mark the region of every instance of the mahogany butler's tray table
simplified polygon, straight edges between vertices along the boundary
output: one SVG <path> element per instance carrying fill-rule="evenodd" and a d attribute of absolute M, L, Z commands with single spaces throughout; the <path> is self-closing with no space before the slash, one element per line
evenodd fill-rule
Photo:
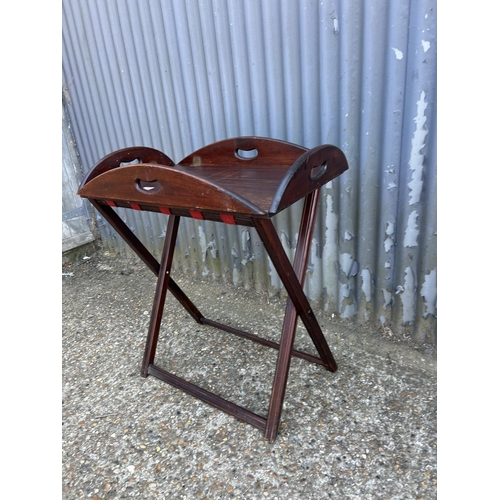
<path fill-rule="evenodd" d="M 84 179 L 78 193 L 89 200 L 98 211 L 158 277 L 141 372 L 142 377 L 152 375 L 264 431 L 266 439 L 272 442 L 277 436 L 291 356 L 296 356 L 321 365 L 333 373 L 337 365 L 303 290 L 303 286 L 321 186 L 338 176 L 348 168 L 344 153 L 333 145 L 323 145 L 309 150 L 293 144 L 268 138 L 240 137 L 214 143 L 196 151 L 177 164 L 160 151 L 145 147 L 132 147 L 113 152 L 97 163 Z M 289 295 L 286 307 L 280 344 L 205 318 L 170 276 L 180 217 L 187 217 L 255 228 Z M 198 323 L 212 326 L 279 350 L 267 417 L 261 416 L 170 373 L 154 364 L 155 355 L 167 288 Z M 168 214 L 168 221 L 161 261 L 157 261 L 111 207 L 121 207 Z M 290 263 L 271 220 L 274 215 L 303 198 L 304 202 L 294 261 Z M 315 356 L 293 349 L 298 316 L 300 317 L 320 356 Z"/>

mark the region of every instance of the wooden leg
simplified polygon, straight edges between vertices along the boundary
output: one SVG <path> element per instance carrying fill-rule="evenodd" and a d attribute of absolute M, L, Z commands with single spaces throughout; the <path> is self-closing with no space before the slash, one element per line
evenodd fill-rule
<path fill-rule="evenodd" d="M 336 370 L 337 366 L 319 326 L 313 314 L 302 288 L 304 282 L 319 197 L 318 190 L 306 196 L 302 217 L 293 268 L 290 264 L 272 224 L 269 220 L 262 220 L 257 223 L 256 228 L 289 294 L 284 319 L 281 339 L 266 424 L 265 436 L 271 443 L 276 439 L 281 415 L 296 329 L 299 312 L 317 349 L 326 368 L 332 371 Z"/>
<path fill-rule="evenodd" d="M 179 216 L 169 216 L 164 246 L 160 264 L 150 253 L 112 208 L 90 200 L 95 207 L 126 242 L 158 277 L 156 290 L 141 371 L 141 375 L 146 377 L 150 374 L 181 389 L 206 402 L 264 431 L 266 439 L 273 443 L 277 436 L 290 364 L 291 356 L 295 355 L 316 363 L 322 364 L 328 370 L 335 371 L 337 366 L 319 325 L 303 291 L 303 286 L 319 196 L 319 191 L 306 196 L 293 267 L 284 251 L 278 236 L 270 219 L 253 219 L 253 223 L 289 295 L 286 308 L 280 344 L 261 339 L 256 336 L 204 318 L 191 301 L 170 277 L 171 268 L 180 218 Z M 267 419 L 266 419 L 178 377 L 154 365 L 154 361 L 167 289 L 169 290 L 198 323 L 210 325 L 274 348 L 278 348 L 278 357 Z M 298 316 L 301 318 L 319 354 L 319 358 L 293 349 Z"/>
<path fill-rule="evenodd" d="M 172 215 L 169 217 L 160 268 L 151 316 L 148 334 L 141 372 L 142 377 L 147 377 L 149 365 L 153 364 L 156 350 L 166 294 L 169 284 L 171 267 L 180 218 L 181 217 Z"/>
<path fill-rule="evenodd" d="M 111 207 L 101 205 L 93 200 L 89 200 L 96 209 L 141 259 L 152 271 L 157 276 L 159 276 L 160 268 L 160 264 L 117 214 Z M 201 324 L 203 316 L 201 313 L 177 284 L 170 278 L 168 284 L 169 289 L 173 295 L 183 306 L 196 321 Z"/>
<path fill-rule="evenodd" d="M 273 226 L 270 220 L 266 219 L 255 219 L 255 226 L 284 285 L 301 319 L 327 368 L 333 372 L 337 370 L 337 366 L 332 354 L 315 316 L 295 274 Z"/>

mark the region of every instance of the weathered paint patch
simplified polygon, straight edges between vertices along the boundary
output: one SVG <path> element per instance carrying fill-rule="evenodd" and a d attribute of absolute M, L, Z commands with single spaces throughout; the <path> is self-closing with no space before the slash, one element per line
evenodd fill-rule
<path fill-rule="evenodd" d="M 401 60 L 403 59 L 403 52 L 398 49 L 394 47 L 392 47 L 392 51 L 393 50 L 396 57 L 396 59 Z"/>
<path fill-rule="evenodd" d="M 348 231 L 345 231 L 344 238 L 347 241 L 351 240 L 353 238 L 353 234 Z"/>
<path fill-rule="evenodd" d="M 237 285 L 236 286 L 240 284 L 241 280 L 240 270 L 239 270 L 238 266 L 234 265 L 232 269 L 232 277 L 233 285 Z"/>
<path fill-rule="evenodd" d="M 217 248 L 216 243 L 214 238 L 212 237 L 213 239 L 208 243 L 207 248 L 210 249 L 210 253 L 213 259 L 216 259 L 217 257 Z"/>
<path fill-rule="evenodd" d="M 394 244 L 393 239 L 389 237 L 388 236 L 384 242 L 384 248 L 386 253 L 390 251 Z"/>
<path fill-rule="evenodd" d="M 348 276 L 352 267 L 354 261 L 353 257 L 349 254 L 348 253 L 344 253 L 340 255 L 340 262 L 341 268 L 345 275 Z"/>
<path fill-rule="evenodd" d="M 352 277 L 356 275 L 359 271 L 359 264 L 351 255 L 347 253 L 340 254 L 340 266 L 346 277 Z"/>
<path fill-rule="evenodd" d="M 343 318 L 350 318 L 356 315 L 357 309 L 355 304 L 348 304 L 344 309 L 340 316 Z"/>
<path fill-rule="evenodd" d="M 288 236 L 285 232 L 285 231 L 281 230 L 280 236 L 280 240 L 284 250 L 290 260 L 292 260 L 293 256 L 292 248 L 292 244 Z"/>
<path fill-rule="evenodd" d="M 333 298 L 337 296 L 338 276 L 337 272 L 338 248 L 338 217 L 333 208 L 333 198 L 331 194 L 327 194 L 326 199 L 325 235 L 325 241 L 323 249 L 323 256 L 324 266 L 323 270 L 324 280 L 324 286 L 326 289 L 326 296 Z"/>
<path fill-rule="evenodd" d="M 361 272 L 362 284 L 361 288 L 363 293 L 365 294 L 366 300 L 367 302 L 371 302 L 372 298 L 372 291 L 371 274 L 369 270 L 364 268 Z"/>
<path fill-rule="evenodd" d="M 253 260 L 252 258 L 250 246 L 250 234 L 248 230 L 244 229 L 241 233 L 241 247 L 243 251 L 244 255 L 242 260 L 241 261 L 241 265 L 245 265 Z"/>
<path fill-rule="evenodd" d="M 339 31 L 339 22 L 337 18 L 335 17 L 333 20 L 333 26 L 334 34 L 337 35 L 338 35 Z"/>
<path fill-rule="evenodd" d="M 207 250 L 207 246 L 206 235 L 204 229 L 200 224 L 198 227 L 199 244 L 200 244 L 202 262 L 205 263 L 206 259 Z"/>
<path fill-rule="evenodd" d="M 428 274 L 426 276 L 424 282 L 421 288 L 421 292 L 420 294 L 423 298 L 426 306 L 426 310 L 423 314 L 423 317 L 426 318 L 430 315 L 436 316 L 436 310 L 437 288 L 437 270 L 433 270 Z"/>
<path fill-rule="evenodd" d="M 419 235 L 418 220 L 418 211 L 413 211 L 409 214 L 407 226 L 404 239 L 404 243 L 403 243 L 405 247 L 416 247 L 418 244 L 417 240 Z"/>
<path fill-rule="evenodd" d="M 430 48 L 430 42 L 425 40 L 421 40 L 421 42 L 424 52 L 427 52 Z"/>
<path fill-rule="evenodd" d="M 392 222 L 386 222 L 386 229 L 385 234 L 386 232 L 387 237 L 384 242 L 384 248 L 386 253 L 390 251 L 394 244 L 394 242 L 392 236 L 394 234 L 394 230 L 395 224 Z"/>
<path fill-rule="evenodd" d="M 385 289 L 382 289 L 383 294 L 384 298 L 384 308 L 386 309 L 392 305 L 392 300 L 393 300 L 391 292 Z"/>
<path fill-rule="evenodd" d="M 420 201 L 423 185 L 423 173 L 424 155 L 421 151 L 425 146 L 425 139 L 428 133 L 425 127 L 425 123 L 427 119 L 425 115 L 425 111 L 427 107 L 425 100 L 426 94 L 422 90 L 417 106 L 417 114 L 414 119 L 415 125 L 415 130 L 413 136 L 409 162 L 409 166 L 412 171 L 412 178 L 408 185 L 410 189 L 409 198 L 410 196 L 409 204 L 410 206 Z"/>
<path fill-rule="evenodd" d="M 308 296 L 313 303 L 318 303 L 321 297 L 321 290 L 319 284 L 319 280 L 315 280 L 315 270 L 320 269 L 321 264 L 318 247 L 319 247 L 319 243 L 317 239 L 313 238 L 311 242 L 311 248 L 309 256 L 309 263 L 306 270 L 305 287 L 307 287 L 307 292 Z"/>
<path fill-rule="evenodd" d="M 278 274 L 275 270 L 274 265 L 271 260 L 269 256 L 267 256 L 268 267 L 269 269 L 270 283 L 274 290 L 280 290 L 281 288 L 281 281 Z"/>
<path fill-rule="evenodd" d="M 401 300 L 403 305 L 403 323 L 408 324 L 413 322 L 415 318 L 415 279 L 413 271 L 411 267 L 407 267 L 405 270 L 405 280 L 404 291 L 400 295 Z"/>
<path fill-rule="evenodd" d="M 349 297 L 350 293 L 350 288 L 348 284 L 342 284 L 340 288 L 342 297 L 345 298 Z"/>

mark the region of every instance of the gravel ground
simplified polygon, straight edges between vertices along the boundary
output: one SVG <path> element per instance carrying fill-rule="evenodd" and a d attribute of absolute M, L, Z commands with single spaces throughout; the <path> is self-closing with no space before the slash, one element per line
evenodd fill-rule
<path fill-rule="evenodd" d="M 80 262 L 63 264 L 62 471 L 63 499 L 120 499 L 130 498 L 227 499 L 436 499 L 436 359 L 433 353 L 383 339 L 377 332 L 317 312 L 318 319 L 340 368 L 336 373 L 293 357 L 279 434 L 273 445 L 264 440 L 262 432 L 152 377 L 143 378 L 139 375 L 156 278 L 141 262 L 108 257 L 101 251 Z M 193 321 L 172 296 L 168 294 L 155 363 L 265 417 L 277 352 Z M 173 273 L 175 279 L 205 316 L 278 341 L 285 302 L 211 281 L 196 282 Z M 300 325 L 295 346 L 314 354 L 312 343 Z"/>

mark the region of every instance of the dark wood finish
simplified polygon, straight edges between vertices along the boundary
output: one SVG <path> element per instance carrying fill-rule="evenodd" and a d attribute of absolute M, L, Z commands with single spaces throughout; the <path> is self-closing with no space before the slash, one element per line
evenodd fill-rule
<path fill-rule="evenodd" d="M 149 364 L 153 364 L 156 350 L 166 295 L 168 287 L 175 246 L 180 218 L 177 216 L 169 216 L 162 258 L 157 282 L 157 286 L 151 316 L 148 334 L 141 372 L 142 377 L 147 377 Z"/>
<path fill-rule="evenodd" d="M 272 442 L 276 439 L 281 415 L 296 329 L 298 316 L 296 307 L 293 298 L 296 292 L 299 296 L 302 291 L 313 232 L 319 198 L 319 189 L 306 196 L 298 235 L 298 239 L 293 266 L 293 270 L 298 281 L 299 289 L 287 289 L 289 296 L 287 302 L 283 325 L 282 334 L 270 400 L 265 435 L 268 440 Z M 325 367 L 333 371 L 337 370 L 337 366 L 322 333 L 314 329 L 309 332 L 322 358 Z M 268 239 L 267 234 L 262 229 L 259 233 L 268 251 L 275 255 L 273 247 L 276 243 L 272 238 Z"/>
<path fill-rule="evenodd" d="M 108 155 L 95 166 L 83 182 L 78 194 L 83 197 L 110 200 L 114 202 L 149 206 L 154 205 L 172 208 L 269 218 L 347 170 L 347 162 L 342 152 L 334 146 L 326 145 L 309 150 L 283 141 L 254 137 L 243 137 L 218 142 L 203 148 L 185 158 L 175 166 L 167 156 L 168 164 L 145 163 L 119 166 L 125 162 L 147 150 L 157 152 L 150 158 L 159 159 L 160 152 L 146 148 L 128 148 Z M 256 150 L 258 154 L 255 158 L 245 159 L 238 157 L 236 151 Z"/>
<path fill-rule="evenodd" d="M 131 147 L 115 151 L 101 159 L 89 172 L 83 180 L 82 186 L 86 185 L 92 179 L 108 171 L 122 166 L 123 163 L 129 163 L 134 161 L 138 161 L 138 163 L 148 163 L 162 165 L 174 165 L 174 162 L 166 155 L 158 150 L 146 147 Z"/>
<path fill-rule="evenodd" d="M 266 424 L 266 419 L 242 407 L 224 399 L 217 395 L 183 379 L 154 365 L 149 365 L 148 373 L 180 389 L 221 410 L 264 431 Z"/>
<path fill-rule="evenodd" d="M 129 246 L 137 254 L 156 276 L 159 276 L 160 268 L 160 264 L 128 227 L 112 208 L 98 204 L 94 200 L 90 200 L 94 206 Z M 203 317 L 201 313 L 171 277 L 168 282 L 168 287 L 173 295 L 184 307 L 195 320 L 200 324 Z"/>
<path fill-rule="evenodd" d="M 283 141 L 274 139 L 258 137 L 250 137 L 239 137 L 222 140 L 203 147 L 192 153 L 178 163 L 179 165 L 196 167 L 199 166 L 220 166 L 230 170 L 245 170 L 249 168 L 260 168 L 265 170 L 269 169 L 270 165 L 282 167 L 286 169 L 290 167 L 298 157 L 309 150 L 301 146 Z M 257 156 L 251 159 L 243 158 L 237 154 L 237 150 L 257 150 Z"/>
<path fill-rule="evenodd" d="M 273 214 L 277 213 L 289 206 L 299 199 L 316 190 L 348 169 L 347 161 L 343 153 L 339 148 L 329 145 L 323 145 L 312 149 L 298 158 L 295 162 L 288 170 L 277 190 L 269 210 Z"/>
<path fill-rule="evenodd" d="M 279 350 L 280 344 L 247 332 L 220 323 L 206 318 L 202 318 L 201 323 L 215 327 L 219 329 L 236 335 L 268 347 Z M 291 349 L 291 355 L 320 365 L 324 366 L 327 364 L 320 358 L 299 350 Z"/>
<path fill-rule="evenodd" d="M 255 225 L 256 229 L 263 242 L 268 253 L 303 323 L 315 345 L 322 360 L 323 360 L 330 371 L 334 372 L 337 368 L 336 364 L 325 340 L 318 322 L 303 291 L 284 250 L 277 234 L 271 221 L 266 219 L 255 219 Z"/>
<path fill-rule="evenodd" d="M 175 165 L 169 157 L 154 149 L 142 147 L 128 148 L 114 152 L 98 162 L 83 181 L 78 194 L 87 198 L 126 242 L 158 277 L 141 372 L 142 376 L 152 375 L 264 431 L 266 439 L 272 442 L 277 437 L 291 358 L 295 356 L 321 365 L 333 373 L 337 365 L 303 290 L 303 286 L 321 186 L 339 175 L 348 168 L 345 157 L 339 149 L 328 144 L 309 150 L 283 141 L 254 137 L 240 137 L 217 142 L 200 149 Z M 281 340 L 277 343 L 212 320 L 205 318 L 170 276 L 180 216 L 255 227 L 289 295 L 284 317 Z M 175 375 L 153 364 L 155 356 L 167 290 L 178 300 L 198 323 L 214 327 L 278 350 L 276 367 L 267 418 L 258 415 Z M 122 207 L 146 211 L 160 212 L 169 216 L 161 262 L 157 261 L 111 207 Z M 270 218 L 305 196 L 305 200 L 294 261 L 290 263 Z M 319 357 L 293 349 L 298 316 L 302 321 L 319 353 Z"/>
<path fill-rule="evenodd" d="M 90 198 L 92 193 L 99 193 L 99 198 L 130 202 L 137 204 L 150 204 L 154 203 L 161 206 L 203 211 L 207 210 L 222 212 L 265 215 L 265 211 L 236 193 L 231 192 L 224 186 L 218 186 L 203 169 L 203 177 L 198 173 L 179 166 L 161 166 L 150 164 L 134 164 L 110 170 L 94 178 L 78 191 L 81 196 Z M 157 182 L 162 188 L 155 192 L 140 191 L 138 187 L 139 180 L 145 183 Z"/>

